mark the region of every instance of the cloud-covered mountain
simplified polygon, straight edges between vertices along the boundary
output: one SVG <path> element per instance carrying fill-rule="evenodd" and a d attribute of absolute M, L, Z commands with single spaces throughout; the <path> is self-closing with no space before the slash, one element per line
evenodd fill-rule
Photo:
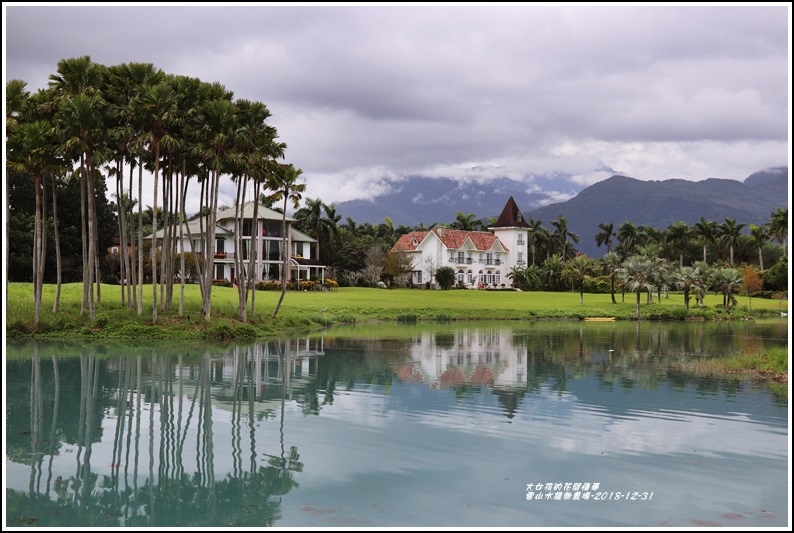
<path fill-rule="evenodd" d="M 569 230 L 579 236 L 580 240 L 576 248 L 592 257 L 601 257 L 606 251 L 605 247 L 596 247 L 595 240 L 599 223 L 613 223 L 615 230 L 625 222 L 663 229 L 676 222 L 683 221 L 690 225 L 703 218 L 721 223 L 727 218 L 735 219 L 738 223 L 759 225 L 768 222 L 775 209 L 788 207 L 788 167 L 774 167 L 751 174 L 743 181 L 716 179 L 693 181 L 678 179 L 647 181 L 616 175 L 583 189 L 563 176 L 552 176 L 534 180 L 531 185 L 505 178 L 479 183 L 464 183 L 449 179 L 412 177 L 395 184 L 393 191 L 372 201 L 352 201 L 336 204 L 337 213 L 361 223 L 380 223 L 388 216 L 395 225 L 417 226 L 421 223 L 428 227 L 435 223 L 453 223 L 458 212 L 475 214 L 476 218 L 486 220 L 490 216 L 498 216 L 508 198 L 512 196 L 525 216 L 540 220 L 550 232 L 554 229 L 550 223 L 561 215 L 566 218 Z"/>
<path fill-rule="evenodd" d="M 389 217 L 395 226 L 403 225 L 412 227 L 421 224 L 429 227 L 437 223 L 451 223 L 455 221 L 457 213 L 474 214 L 475 218 L 486 220 L 489 216 L 497 217 L 501 212 L 508 198 L 513 195 L 522 211 L 573 198 L 583 188 L 562 176 L 540 177 L 529 184 L 506 178 L 501 178 L 480 182 L 464 182 L 449 178 L 427 178 L 415 176 L 398 181 L 390 182 L 390 192 L 371 200 L 358 200 L 335 203 L 336 213 L 342 216 L 342 223 L 348 216 L 358 223 L 382 223 L 385 217 Z"/>

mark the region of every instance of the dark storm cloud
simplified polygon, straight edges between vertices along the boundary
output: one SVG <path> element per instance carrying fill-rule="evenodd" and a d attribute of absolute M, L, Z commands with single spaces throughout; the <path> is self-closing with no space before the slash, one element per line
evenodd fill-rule
<path fill-rule="evenodd" d="M 45 7 L 6 5 L 6 78 L 22 78 L 34 89 L 43 86 L 62 58 L 90 55 L 97 63 L 150 62 L 169 73 L 189 75 L 224 84 L 236 97 L 262 101 L 268 106 L 281 140 L 288 144 L 287 159 L 303 169 L 312 197 L 322 196 L 329 202 L 374 195 L 385 188 L 384 177 L 396 180 L 409 174 L 477 179 L 505 176 L 530 182 L 534 175 L 569 175 L 586 185 L 618 172 L 645 179 L 722 177 L 740 179 L 761 168 L 788 165 L 790 5 L 622 6 L 566 6 L 525 4 L 446 6 L 291 6 L 252 5 Z"/>

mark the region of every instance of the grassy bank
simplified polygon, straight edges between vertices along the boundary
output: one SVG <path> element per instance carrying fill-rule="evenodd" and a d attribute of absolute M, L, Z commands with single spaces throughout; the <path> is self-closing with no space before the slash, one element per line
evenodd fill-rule
<path fill-rule="evenodd" d="M 141 315 L 121 304 L 120 286 L 103 285 L 101 299 L 95 306 L 95 321 L 80 313 L 82 283 L 63 285 L 59 313 L 52 313 L 56 287 L 49 285 L 44 286 L 40 324 L 35 326 L 31 283 L 10 283 L 5 316 L 7 336 L 12 337 L 74 339 L 252 339 L 313 330 L 339 324 L 375 321 L 438 321 L 492 319 L 515 320 L 550 319 L 576 319 L 613 317 L 617 320 L 636 320 L 636 298 L 635 294 L 616 295 L 617 303 L 613 305 L 609 294 L 585 294 L 582 305 L 578 293 L 455 290 L 437 291 L 402 289 L 343 288 L 324 292 L 288 291 L 276 319 L 271 318 L 280 294 L 275 291 L 257 291 L 255 313 L 251 315 L 249 302 L 247 323 L 239 319 L 236 288 L 212 287 L 212 320 L 206 322 L 201 313 L 201 297 L 198 285 L 186 285 L 184 300 L 184 313 L 179 314 L 180 290 L 176 286 L 171 309 L 158 311 L 157 322 L 152 321 L 152 289 L 150 285 L 143 288 L 143 311 Z M 774 316 L 787 309 L 775 300 L 738 298 L 738 305 L 728 313 L 721 308 L 721 295 L 708 296 L 704 308 L 692 307 L 686 311 L 681 294 L 672 293 L 648 304 L 643 294 L 640 312 L 642 320 L 734 320 Z"/>

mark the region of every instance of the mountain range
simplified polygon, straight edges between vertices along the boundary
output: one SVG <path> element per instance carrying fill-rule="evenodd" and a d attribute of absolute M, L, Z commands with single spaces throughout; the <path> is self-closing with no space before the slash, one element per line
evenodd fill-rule
<path fill-rule="evenodd" d="M 422 224 L 429 227 L 436 223 L 453 223 L 458 213 L 474 214 L 477 219 L 485 221 L 499 215 L 509 197 L 513 197 L 525 217 L 539 220 L 550 232 L 555 228 L 550 224 L 561 215 L 566 219 L 569 231 L 580 237 L 576 249 L 593 257 L 601 257 L 607 249 L 595 245 L 595 235 L 600 232 L 598 224 L 613 223 L 615 232 L 625 221 L 662 230 L 679 220 L 691 225 L 702 218 L 722 224 L 727 217 L 745 225 L 766 223 L 777 208 L 788 208 L 788 167 L 773 167 L 753 173 L 742 181 L 713 178 L 700 181 L 677 179 L 649 181 L 616 175 L 588 187 L 577 189 L 575 184 L 559 175 L 534 180 L 531 185 L 506 178 L 502 178 L 480 183 L 467 183 L 449 179 L 413 177 L 394 183 L 391 192 L 372 201 L 361 200 L 342 202 L 335 205 L 337 214 L 353 219 L 358 223 L 380 224 L 388 216 L 394 225 L 416 226 Z M 570 198 L 561 202 L 553 202 L 553 198 Z"/>

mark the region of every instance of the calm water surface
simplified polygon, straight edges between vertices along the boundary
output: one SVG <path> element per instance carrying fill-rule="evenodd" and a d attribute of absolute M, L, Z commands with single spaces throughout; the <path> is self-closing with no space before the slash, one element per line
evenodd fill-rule
<path fill-rule="evenodd" d="M 732 378 L 701 378 L 675 369 L 674 362 L 735 355 L 788 342 L 788 323 L 776 320 L 721 324 L 681 324 L 546 322 L 489 322 L 336 328 L 320 335 L 240 345 L 162 344 L 130 346 L 33 343 L 6 345 L 6 527 L 262 527 L 552 527 L 556 526 L 641 527 L 783 527 L 789 525 L 789 412 L 787 391 Z"/>

